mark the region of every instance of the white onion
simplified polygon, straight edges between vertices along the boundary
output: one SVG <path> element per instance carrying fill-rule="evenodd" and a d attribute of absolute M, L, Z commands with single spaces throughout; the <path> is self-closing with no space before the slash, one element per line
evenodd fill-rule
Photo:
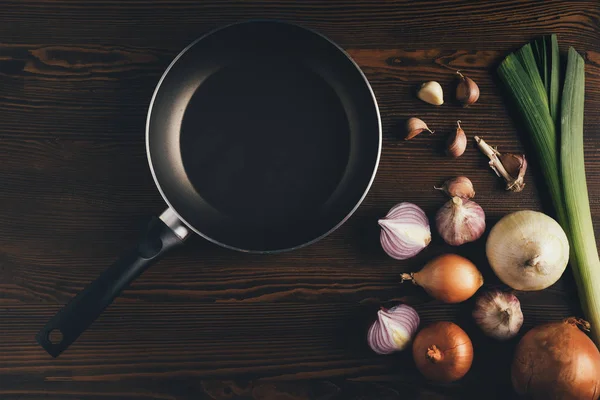
<path fill-rule="evenodd" d="M 512 213 L 502 218 L 492 229 L 486 242 L 486 254 L 491 267 L 500 280 L 512 288 L 525 291 L 542 290 L 554 284 L 562 275 L 567 265 L 569 256 L 569 245 L 566 234 L 560 225 L 552 218 L 540 212 L 526 210 Z"/>
<path fill-rule="evenodd" d="M 414 256 L 430 244 L 431 240 L 431 233 L 428 219 L 423 210 L 414 204 L 406 202 L 403 202 L 393 207 L 384 218 L 379 220 L 379 224 L 382 228 L 380 238 L 383 250 L 390 256 L 396 259 L 401 260 L 407 259 Z"/>

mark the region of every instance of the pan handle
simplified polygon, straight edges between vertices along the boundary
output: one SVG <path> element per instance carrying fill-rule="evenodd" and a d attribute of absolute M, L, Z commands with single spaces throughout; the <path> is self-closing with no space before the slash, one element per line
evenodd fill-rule
<path fill-rule="evenodd" d="M 158 260 L 169 250 L 181 245 L 190 232 L 177 216 L 173 210 L 169 208 L 158 218 L 154 217 L 150 222 L 145 232 L 140 238 L 136 247 L 122 254 L 120 258 L 62 308 L 44 327 L 36 336 L 37 342 L 53 357 L 57 357 L 65 350 L 84 332 L 128 285 L 151 265 Z"/>

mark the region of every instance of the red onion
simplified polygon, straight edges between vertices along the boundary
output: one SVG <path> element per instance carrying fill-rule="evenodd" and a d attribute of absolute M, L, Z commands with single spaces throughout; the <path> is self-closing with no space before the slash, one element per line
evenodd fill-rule
<path fill-rule="evenodd" d="M 383 250 L 391 257 L 400 260 L 407 259 L 414 256 L 430 244 L 431 236 L 429 222 L 423 210 L 414 204 L 406 202 L 403 202 L 393 207 L 384 218 L 379 220 L 379 224 L 382 228 L 380 239 Z"/>
<path fill-rule="evenodd" d="M 368 336 L 368 343 L 372 350 L 379 354 L 388 354 L 405 349 L 411 341 L 415 334 L 420 322 L 420 319 L 416 311 L 408 305 L 401 304 L 387 310 L 383 308 L 378 312 L 378 318 L 369 329 Z"/>

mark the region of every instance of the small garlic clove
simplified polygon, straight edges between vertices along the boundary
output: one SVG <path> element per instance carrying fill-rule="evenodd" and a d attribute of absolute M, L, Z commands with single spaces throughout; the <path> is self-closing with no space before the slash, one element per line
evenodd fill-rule
<path fill-rule="evenodd" d="M 473 185 L 470 179 L 464 176 L 459 176 L 446 181 L 440 188 L 434 186 L 434 189 L 444 191 L 448 196 L 453 197 L 457 196 L 458 197 L 466 199 L 470 199 L 474 197 L 475 193 Z"/>
<path fill-rule="evenodd" d="M 517 335 L 523 323 L 524 318 L 518 298 L 514 294 L 493 290 L 495 291 L 485 292 L 476 299 L 474 309 L 472 314 L 476 323 L 486 335 L 499 340 L 507 340 Z"/>
<path fill-rule="evenodd" d="M 370 328 L 367 335 L 367 341 L 372 350 L 379 354 L 389 354 L 398 351 L 404 350 L 411 342 L 416 332 L 420 322 L 418 314 L 414 308 L 403 304 L 387 309 L 382 308 L 378 313 L 377 319 Z"/>
<path fill-rule="evenodd" d="M 455 196 L 440 208 L 436 215 L 436 223 L 437 231 L 446 243 L 455 246 L 474 241 L 480 238 L 483 234 L 485 230 L 485 214 L 482 208 L 474 201 Z"/>
<path fill-rule="evenodd" d="M 527 167 L 527 162 L 524 155 L 514 155 L 509 153 L 504 155 L 500 153 L 476 135 L 474 138 L 481 152 L 490 159 L 489 166 L 497 175 L 505 180 L 506 184 L 506 190 L 517 192 L 522 191 L 525 186 L 524 177 Z"/>
<path fill-rule="evenodd" d="M 406 125 L 406 135 L 405 140 L 409 140 L 413 138 L 425 130 L 433 134 L 435 131 L 430 130 L 424 121 L 418 118 L 413 117 L 408 119 Z"/>
<path fill-rule="evenodd" d="M 519 192 L 525 187 L 524 178 L 527 168 L 527 162 L 524 154 L 520 155 L 509 153 L 505 153 L 499 156 L 500 161 L 513 181 L 507 182 L 507 189 L 512 191 Z"/>
<path fill-rule="evenodd" d="M 457 128 L 454 134 L 453 134 L 448 137 L 447 144 L 446 154 L 451 157 L 456 158 L 460 157 L 466 149 L 467 139 L 466 135 L 460 125 L 461 121 L 457 121 Z"/>
<path fill-rule="evenodd" d="M 471 79 L 465 76 L 458 71 L 456 72 L 460 77 L 460 81 L 457 87 L 456 92 L 456 96 L 457 100 L 463 104 L 463 107 L 467 107 L 475 103 L 479 98 L 480 93 L 478 85 Z"/>
<path fill-rule="evenodd" d="M 431 241 L 431 233 L 428 219 L 423 210 L 414 204 L 405 202 L 393 207 L 384 218 L 379 220 L 378 222 L 382 229 L 380 239 L 383 250 L 391 257 L 400 260 L 411 258 L 428 246 Z"/>
<path fill-rule="evenodd" d="M 418 98 L 427 103 L 434 105 L 441 105 L 444 103 L 443 96 L 443 90 L 441 86 L 438 82 L 434 81 L 430 81 L 422 84 L 417 94 Z"/>

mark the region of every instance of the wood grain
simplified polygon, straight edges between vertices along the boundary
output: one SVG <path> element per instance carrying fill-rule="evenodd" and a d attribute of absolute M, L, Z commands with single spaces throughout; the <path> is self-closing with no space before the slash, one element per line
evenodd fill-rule
<path fill-rule="evenodd" d="M 600 239 L 600 6 L 596 1 L 389 1 L 154 1 L 1 0 L 0 5 L 0 295 L 0 399 L 428 399 L 513 398 L 507 371 L 516 341 L 500 344 L 485 338 L 470 321 L 471 302 L 449 306 L 431 300 L 419 287 L 398 284 L 399 273 L 419 269 L 432 256 L 452 250 L 471 258 L 482 270 L 488 287 L 503 287 L 487 266 L 482 241 L 453 250 L 436 237 L 430 247 L 414 259 L 398 263 L 380 250 L 376 220 L 398 201 L 416 202 L 431 216 L 446 199 L 432 187 L 457 174 L 468 175 L 475 183 L 478 201 L 486 211 L 488 227 L 508 212 L 524 209 L 543 209 L 547 195 L 532 154 L 526 189 L 520 194 L 507 193 L 472 143 L 462 158 L 452 161 L 440 154 L 446 136 L 459 118 L 468 137 L 478 134 L 503 151 L 518 152 L 528 148 L 526 136 L 505 105 L 494 69 L 504 55 L 536 36 L 557 32 L 562 51 L 573 45 L 586 59 L 585 158 L 596 238 Z M 146 110 L 157 81 L 173 57 L 193 39 L 221 25 L 251 18 L 273 18 L 299 23 L 323 33 L 342 45 L 364 70 L 376 94 L 382 114 L 384 145 L 380 167 L 371 191 L 355 215 L 335 233 L 311 246 L 291 253 L 272 256 L 252 256 L 224 250 L 197 238 L 159 263 L 134 283 L 69 351 L 54 361 L 35 344 L 33 337 L 48 318 L 133 242 L 143 222 L 164 208 L 147 166 L 144 142 Z M 379 358 L 368 350 L 363 337 L 378 308 L 402 301 L 416 306 L 424 322 L 453 319 L 466 329 L 475 344 L 475 365 L 464 380 L 452 385 L 434 385 L 419 376 L 408 353 Z M 573 279 L 568 271 L 556 285 L 542 292 L 519 294 L 525 314 L 525 330 L 543 322 L 580 314 Z M 450 99 L 458 69 L 473 78 L 481 88 L 480 102 L 465 110 Z M 447 103 L 438 109 L 414 99 L 415 87 L 425 80 L 438 80 L 447 91 Z M 437 133 L 402 141 L 402 123 L 412 115 L 424 119 Z"/>

